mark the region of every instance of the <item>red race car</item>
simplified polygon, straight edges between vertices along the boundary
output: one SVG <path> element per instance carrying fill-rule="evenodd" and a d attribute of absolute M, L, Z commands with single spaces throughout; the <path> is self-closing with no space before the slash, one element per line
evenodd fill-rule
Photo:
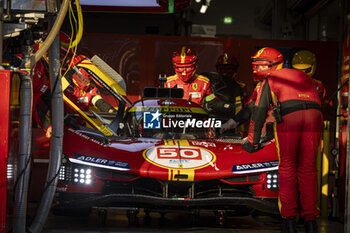
<path fill-rule="evenodd" d="M 208 116 L 207 112 L 200 106 L 190 101 L 182 99 L 183 89 L 145 88 L 142 100 L 131 103 L 110 84 L 111 79 L 105 80 L 102 74 L 97 74 L 90 66 L 82 67 L 91 75 L 99 88 L 106 99 L 117 98 L 110 102 L 118 109 L 117 113 L 99 113 L 94 111 L 84 112 L 65 97 L 65 101 L 72 108 L 78 110 L 74 114 L 70 112 L 65 128 L 62 165 L 60 170 L 54 212 L 58 214 L 72 213 L 81 210 L 88 210 L 94 207 L 144 208 L 151 211 L 204 210 L 237 211 L 241 213 L 249 213 L 254 210 L 271 214 L 278 214 L 277 200 L 278 196 L 278 160 L 274 139 L 265 142 L 262 149 L 255 153 L 250 154 L 241 148 L 241 135 L 221 136 L 216 133 L 221 126 L 221 122 Z M 69 85 L 69 77 L 65 77 L 63 84 L 64 91 Z"/>

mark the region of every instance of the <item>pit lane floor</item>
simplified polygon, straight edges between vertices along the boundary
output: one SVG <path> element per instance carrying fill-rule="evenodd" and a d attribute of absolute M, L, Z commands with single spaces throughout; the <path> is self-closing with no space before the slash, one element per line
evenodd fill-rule
<path fill-rule="evenodd" d="M 212 212 L 201 212 L 199 216 L 188 213 L 168 213 L 162 216 L 160 213 L 152 212 L 147 217 L 143 210 L 138 213 L 136 218 L 131 218 L 131 224 L 127 216 L 128 211 L 122 210 L 109 209 L 101 212 L 94 209 L 88 217 L 72 216 L 58 216 L 50 215 L 44 228 L 43 232 L 48 233 L 96 233 L 119 232 L 136 232 L 140 233 L 153 232 L 159 232 L 170 233 L 174 232 L 213 233 L 251 233 L 255 232 L 262 233 L 280 233 L 282 220 L 266 216 L 253 216 L 235 217 L 230 216 L 224 217 L 225 221 L 219 221 L 220 218 Z M 328 220 L 327 218 L 320 218 L 317 220 L 319 228 L 319 233 L 344 233 L 344 225 L 340 222 Z M 297 228 L 299 233 L 304 232 L 302 223 L 298 223 Z"/>

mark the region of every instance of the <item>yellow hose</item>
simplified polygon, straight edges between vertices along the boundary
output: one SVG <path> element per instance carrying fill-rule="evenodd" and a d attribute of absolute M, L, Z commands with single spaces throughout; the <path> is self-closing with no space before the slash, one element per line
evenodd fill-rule
<path fill-rule="evenodd" d="M 83 19 L 82 12 L 79 0 L 75 0 L 76 4 L 77 11 L 78 17 L 78 31 L 75 40 L 72 42 L 71 47 L 72 48 L 76 47 L 79 43 L 82 37 L 83 31 Z"/>

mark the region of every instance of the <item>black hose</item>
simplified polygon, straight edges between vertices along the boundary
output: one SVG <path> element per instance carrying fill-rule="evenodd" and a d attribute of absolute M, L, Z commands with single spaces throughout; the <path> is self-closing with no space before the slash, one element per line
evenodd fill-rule
<path fill-rule="evenodd" d="M 33 224 L 28 228 L 29 232 L 37 233 L 41 232 L 44 226 L 49 213 L 56 189 L 58 178 L 57 174 L 59 173 L 61 162 L 63 139 L 63 132 L 64 112 L 62 92 L 62 87 L 60 79 L 59 69 L 60 65 L 60 49 L 59 36 L 56 37 L 50 48 L 49 52 L 50 64 L 50 83 L 55 85 L 51 85 L 52 91 L 51 109 L 52 121 L 52 133 L 50 151 L 50 158 L 47 177 L 46 186 L 43 193 Z"/>
<path fill-rule="evenodd" d="M 20 121 L 19 130 L 19 140 L 18 163 L 18 170 L 16 184 L 16 190 L 14 190 L 15 200 L 14 206 L 13 225 L 13 232 L 25 233 L 26 224 L 27 200 L 30 166 L 28 166 L 30 160 L 31 144 L 31 140 L 32 134 L 31 130 L 32 126 L 32 84 L 31 79 L 26 72 L 19 72 L 21 80 L 20 95 L 20 110 L 19 123 Z"/>

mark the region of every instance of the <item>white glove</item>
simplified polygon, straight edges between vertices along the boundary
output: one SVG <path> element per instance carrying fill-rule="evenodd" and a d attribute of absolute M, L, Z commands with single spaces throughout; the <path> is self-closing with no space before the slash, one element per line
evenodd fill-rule
<path fill-rule="evenodd" d="M 237 127 L 238 126 L 238 122 L 234 121 L 233 119 L 229 119 L 228 121 L 221 125 L 220 133 L 222 134 L 222 133 L 231 129 L 233 129 Z"/>

